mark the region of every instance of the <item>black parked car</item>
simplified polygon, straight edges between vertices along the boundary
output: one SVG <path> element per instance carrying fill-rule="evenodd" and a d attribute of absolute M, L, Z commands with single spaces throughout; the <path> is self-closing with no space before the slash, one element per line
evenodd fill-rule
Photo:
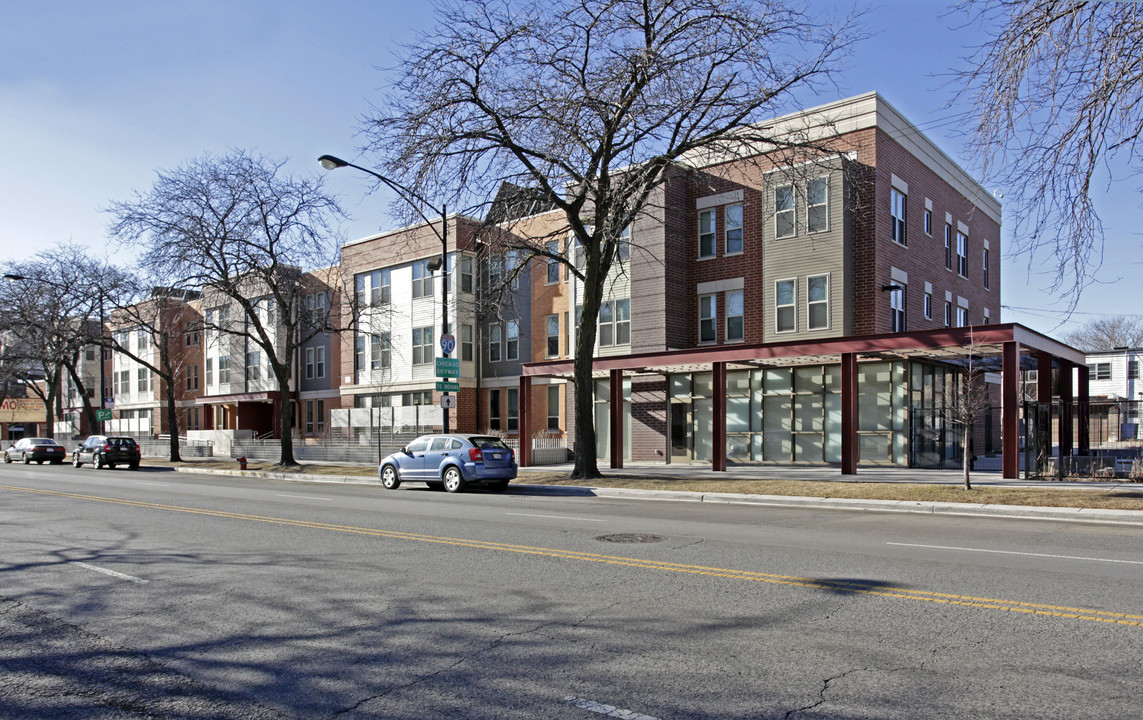
<path fill-rule="evenodd" d="M 66 458 L 66 449 L 50 438 L 22 438 L 4 451 L 4 463 L 10 463 L 17 460 L 27 464 L 34 461 L 40 464 L 46 461 L 56 464 L 61 464 Z"/>
<path fill-rule="evenodd" d="M 94 464 L 95 468 L 99 469 L 105 466 L 113 468 L 118 464 L 127 465 L 132 471 L 139 467 L 141 456 L 140 448 L 134 439 L 129 437 L 103 436 L 96 435 L 88 438 L 73 454 L 73 466 L 79 469 L 86 461 Z"/>

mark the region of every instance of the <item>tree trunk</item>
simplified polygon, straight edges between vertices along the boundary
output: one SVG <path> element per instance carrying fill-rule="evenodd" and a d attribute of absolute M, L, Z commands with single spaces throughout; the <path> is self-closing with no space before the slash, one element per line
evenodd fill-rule
<path fill-rule="evenodd" d="M 966 423 L 964 427 L 962 449 L 962 459 L 963 473 L 964 489 L 968 490 L 972 490 L 970 479 L 970 466 L 971 460 L 969 451 L 969 447 L 971 432 L 971 425 Z"/>
<path fill-rule="evenodd" d="M 292 430 L 293 410 L 290 400 L 288 369 L 287 376 L 283 377 L 276 372 L 279 388 L 280 408 L 279 406 L 280 446 L 281 451 L 279 464 L 293 466 L 298 464 L 293 454 Z"/>
<path fill-rule="evenodd" d="M 175 384 L 173 380 L 174 375 L 172 372 L 172 379 L 163 378 L 166 386 L 165 400 L 167 420 L 169 435 L 169 462 L 181 462 L 177 416 L 177 408 L 175 396 Z"/>
<path fill-rule="evenodd" d="M 593 371 L 594 349 L 597 333 L 599 310 L 602 298 L 601 261 L 597 250 L 589 253 L 585 247 L 586 262 L 585 267 L 584 292 L 574 364 L 575 404 L 575 439 L 574 464 L 571 477 L 577 479 L 593 479 L 603 477 L 598 468 L 596 453 L 596 434 L 594 418 L 594 384 Z"/>

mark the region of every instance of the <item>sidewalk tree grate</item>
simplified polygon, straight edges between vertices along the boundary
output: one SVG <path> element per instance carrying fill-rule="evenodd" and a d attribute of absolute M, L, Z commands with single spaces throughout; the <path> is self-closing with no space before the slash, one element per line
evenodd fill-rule
<path fill-rule="evenodd" d="M 619 543 L 653 543 L 665 541 L 667 537 L 650 534 L 623 533 L 598 536 L 594 539 L 604 542 Z"/>

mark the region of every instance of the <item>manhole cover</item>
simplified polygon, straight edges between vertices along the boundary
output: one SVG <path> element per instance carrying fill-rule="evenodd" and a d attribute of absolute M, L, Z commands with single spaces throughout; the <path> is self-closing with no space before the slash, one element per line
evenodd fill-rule
<path fill-rule="evenodd" d="M 596 539 L 603 542 L 620 543 L 654 543 L 664 541 L 667 537 L 650 534 L 623 533 L 625 534 L 614 534 L 598 536 Z"/>

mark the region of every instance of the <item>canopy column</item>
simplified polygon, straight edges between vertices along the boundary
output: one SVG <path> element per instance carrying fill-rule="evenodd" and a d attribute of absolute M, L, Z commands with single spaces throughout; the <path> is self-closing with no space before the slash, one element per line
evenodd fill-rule
<path fill-rule="evenodd" d="M 1020 343 L 1013 341 L 1002 343 L 1002 457 L 1003 479 L 1019 479 L 1019 391 Z"/>
<path fill-rule="evenodd" d="M 727 471 L 727 437 L 726 430 L 727 400 L 726 396 L 727 382 L 727 364 L 723 362 L 714 362 L 713 367 L 713 414 L 712 453 L 712 471 Z"/>
<path fill-rule="evenodd" d="M 619 369 L 611 369 L 609 375 L 610 452 L 610 468 L 619 469 L 623 468 L 623 449 L 624 445 L 623 424 L 624 415 L 623 388 L 623 371 Z"/>
<path fill-rule="evenodd" d="M 857 358 L 856 353 L 841 353 L 841 427 L 842 475 L 857 474 L 858 447 Z"/>
<path fill-rule="evenodd" d="M 530 426 L 532 387 L 532 377 L 522 375 L 519 379 L 519 395 L 518 404 L 519 442 L 518 465 L 522 467 L 529 467 L 532 463 L 532 448 Z"/>

